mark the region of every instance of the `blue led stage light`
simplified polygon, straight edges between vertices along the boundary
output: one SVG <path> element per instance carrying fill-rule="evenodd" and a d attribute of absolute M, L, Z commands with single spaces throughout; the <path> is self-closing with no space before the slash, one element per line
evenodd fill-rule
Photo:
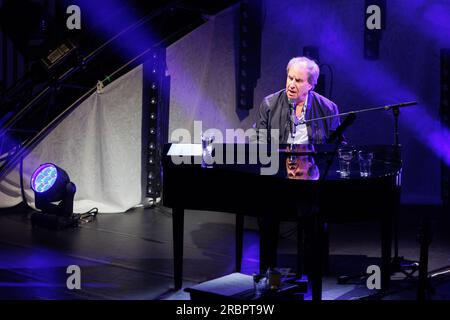
<path fill-rule="evenodd" d="M 42 193 L 50 189 L 55 183 L 58 176 L 56 167 L 52 164 L 44 164 L 39 167 L 34 173 L 31 179 L 31 187 L 35 192 Z"/>
<path fill-rule="evenodd" d="M 35 196 L 35 207 L 42 211 L 34 213 L 31 217 L 32 225 L 36 225 L 58 229 L 61 228 L 76 225 L 78 220 L 74 218 L 73 209 L 73 204 L 76 187 L 74 183 L 70 181 L 69 176 L 66 171 L 51 163 L 46 163 L 39 166 L 34 172 L 31 178 L 30 185 L 34 192 Z"/>

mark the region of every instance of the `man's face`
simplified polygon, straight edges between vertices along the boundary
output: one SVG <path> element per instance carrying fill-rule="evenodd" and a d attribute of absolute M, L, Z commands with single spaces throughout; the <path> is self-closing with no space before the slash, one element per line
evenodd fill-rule
<path fill-rule="evenodd" d="M 289 69 L 286 82 L 286 91 L 288 99 L 293 99 L 297 101 L 297 102 L 301 102 L 305 100 L 308 93 L 312 88 L 312 86 L 308 81 L 308 70 L 300 65 L 294 65 Z"/>
<path fill-rule="evenodd" d="M 310 160 L 308 156 L 291 156 L 286 159 L 286 167 L 287 171 L 288 179 L 303 180 L 319 180 L 319 170 L 317 166 L 314 162 Z"/>

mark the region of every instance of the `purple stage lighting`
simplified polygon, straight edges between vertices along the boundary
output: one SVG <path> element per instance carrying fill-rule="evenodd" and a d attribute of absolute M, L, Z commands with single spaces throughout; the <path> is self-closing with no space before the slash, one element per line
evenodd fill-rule
<path fill-rule="evenodd" d="M 50 163 L 45 163 L 47 164 L 43 164 L 36 169 L 32 176 L 30 185 L 35 192 L 42 193 L 50 189 L 55 183 L 58 176 L 56 166 Z"/>

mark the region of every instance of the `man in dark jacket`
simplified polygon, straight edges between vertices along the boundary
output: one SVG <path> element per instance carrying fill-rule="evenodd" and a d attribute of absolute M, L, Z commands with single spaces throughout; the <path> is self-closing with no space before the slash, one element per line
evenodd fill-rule
<path fill-rule="evenodd" d="M 317 143 L 325 143 L 332 133 L 340 125 L 339 117 L 334 117 L 305 123 L 302 121 L 338 114 L 338 108 L 335 103 L 313 91 L 318 79 L 320 71 L 318 65 L 313 61 L 305 57 L 297 57 L 291 59 L 287 66 L 287 73 L 286 88 L 270 95 L 264 98 L 260 106 L 259 113 L 259 118 L 256 126 L 258 130 L 260 142 L 270 142 L 270 130 L 279 129 L 279 143 L 292 143 L 296 144 Z"/>
<path fill-rule="evenodd" d="M 290 60 L 287 66 L 287 73 L 286 88 L 264 98 L 260 106 L 257 125 L 259 142 L 272 144 L 277 137 L 279 143 L 286 144 L 304 144 L 311 143 L 318 144 L 327 142 L 332 134 L 340 124 L 339 117 L 333 117 L 307 122 L 308 120 L 340 114 L 335 103 L 313 91 L 318 79 L 320 71 L 318 65 L 313 61 L 305 57 L 297 57 Z M 263 269 L 276 266 L 276 252 L 277 242 L 270 242 L 266 236 L 260 236 L 265 246 L 269 250 L 260 254 L 264 265 L 259 265 Z M 276 216 L 269 215 L 258 220 L 262 234 L 279 234 L 279 221 Z M 312 220 L 308 219 L 303 222 L 309 225 L 305 230 L 311 230 Z M 318 180 L 318 170 L 316 166 L 314 175 L 308 178 Z M 288 179 L 290 170 L 291 163 L 287 163 Z M 312 239 L 308 231 L 307 238 Z M 294 170 L 292 177 L 296 179 Z M 278 138 L 275 130 L 278 130 Z"/>

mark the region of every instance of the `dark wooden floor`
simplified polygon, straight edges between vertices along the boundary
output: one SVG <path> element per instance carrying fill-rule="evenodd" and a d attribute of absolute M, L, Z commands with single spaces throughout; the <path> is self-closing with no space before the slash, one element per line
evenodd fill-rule
<path fill-rule="evenodd" d="M 138 208 L 122 214 L 99 214 L 95 221 L 69 229 L 56 231 L 30 227 L 29 213 L 22 207 L 0 211 L 0 299 L 171 299 L 180 300 L 189 299 L 187 292 L 173 290 L 172 229 L 171 210 L 160 206 L 150 209 Z M 187 211 L 185 220 L 184 259 L 184 287 L 228 274 L 234 271 L 234 216 L 227 213 Z M 379 263 L 380 252 L 379 227 L 377 223 L 365 222 L 331 226 L 330 249 L 330 268 L 324 279 L 323 299 L 355 299 L 373 293 L 367 289 L 364 280 L 345 285 L 336 285 L 336 275 L 363 273 L 368 265 Z M 427 207 L 409 206 L 402 208 L 400 223 L 400 255 L 411 260 L 419 260 L 419 244 L 416 239 L 420 214 L 429 214 L 433 220 L 433 241 L 430 248 L 429 271 L 450 265 L 450 224 L 439 207 Z M 258 270 L 259 242 L 256 221 L 251 218 L 246 218 L 243 267 L 242 272 L 250 274 Z M 291 223 L 282 223 L 279 250 L 279 267 L 295 268 L 296 234 L 292 230 L 296 227 Z M 383 299 L 416 299 L 416 282 L 402 279 L 398 275 L 393 277 L 393 292 Z M 432 286 L 436 289 L 432 299 L 450 299 L 450 277 L 442 275 L 432 279 Z M 81 290 L 70 290 L 66 289 L 67 269 L 68 265 L 78 265 L 81 269 Z"/>

